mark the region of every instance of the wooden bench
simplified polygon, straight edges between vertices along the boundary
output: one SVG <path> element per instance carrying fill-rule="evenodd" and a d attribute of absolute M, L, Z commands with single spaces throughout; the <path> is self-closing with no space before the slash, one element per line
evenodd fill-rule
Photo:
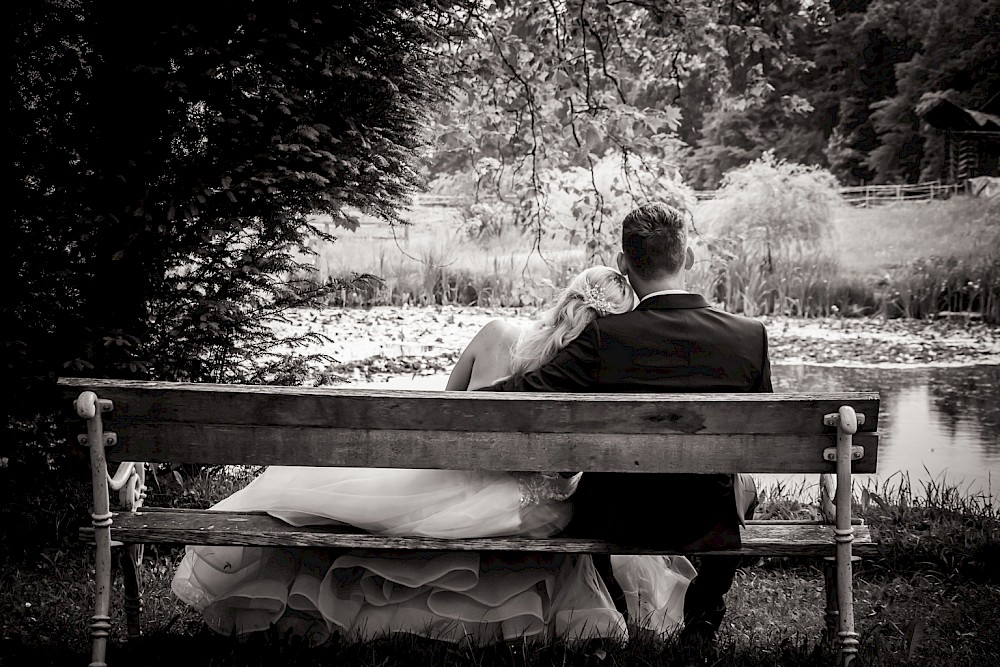
<path fill-rule="evenodd" d="M 92 626 L 92 665 L 103 665 L 110 628 L 111 546 L 127 547 L 123 562 L 128 633 L 138 635 L 141 604 L 138 561 L 143 543 L 459 550 L 501 550 L 604 553 L 670 553 L 645 546 L 642 534 L 626 545 L 570 537 L 462 539 L 375 536 L 347 528 L 290 526 L 264 513 L 230 513 L 143 507 L 145 463 L 247 464 L 548 471 L 687 473 L 747 472 L 836 474 L 838 489 L 851 490 L 851 474 L 876 472 L 879 400 L 878 393 L 768 394 L 525 394 L 197 384 L 65 378 L 58 381 L 87 425 L 81 443 L 90 446 L 94 500 L 92 528 L 85 529 L 96 544 L 96 600 Z M 838 641 L 844 665 L 857 654 L 852 587 L 852 560 L 876 550 L 869 529 L 851 515 L 851 493 L 836 493 L 836 524 L 819 521 L 749 522 L 742 532 L 742 549 L 716 552 L 752 556 L 814 556 L 826 559 L 827 641 Z M 109 507 L 109 488 L 119 491 L 123 509 L 115 513 Z M 109 475 L 108 460 L 118 463 L 117 473 Z"/>

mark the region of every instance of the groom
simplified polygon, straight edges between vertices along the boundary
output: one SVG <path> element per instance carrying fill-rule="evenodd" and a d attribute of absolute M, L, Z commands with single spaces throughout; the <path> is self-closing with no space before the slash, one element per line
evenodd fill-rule
<path fill-rule="evenodd" d="M 495 383 L 489 391 L 614 392 L 772 392 L 766 332 L 761 322 L 715 309 L 702 296 L 685 290 L 685 273 L 692 268 L 695 256 L 688 245 L 685 215 L 671 206 L 653 203 L 635 209 L 624 218 L 618 265 L 640 300 L 634 311 L 600 318 L 540 369 Z M 634 541 L 635 536 L 652 532 L 663 547 L 687 550 L 722 549 L 741 545 L 739 527 L 756 503 L 755 491 L 729 475 L 612 473 L 586 473 L 574 497 L 575 519 L 566 532 L 624 542 Z M 724 596 L 732 584 L 739 558 L 728 556 L 705 556 L 685 597 L 685 635 L 690 638 L 712 640 L 725 614 Z M 610 576 L 610 558 L 594 558 L 621 610 L 623 594 Z"/>

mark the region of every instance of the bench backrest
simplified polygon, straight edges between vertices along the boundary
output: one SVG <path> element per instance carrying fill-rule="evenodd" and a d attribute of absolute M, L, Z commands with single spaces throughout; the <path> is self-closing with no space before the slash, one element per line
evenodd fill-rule
<path fill-rule="evenodd" d="M 63 378 L 59 382 L 74 398 L 85 389 L 113 402 L 113 409 L 103 415 L 105 429 L 116 433 L 118 444 L 108 450 L 108 459 L 160 462 L 507 470 L 686 472 L 771 472 L 794 473 L 834 472 L 835 464 L 822 459 L 824 449 L 835 445 L 836 428 L 824 424 L 824 417 L 846 404 L 865 416 L 853 443 L 864 447 L 864 457 L 853 462 L 853 473 L 875 472 L 877 462 L 879 394 L 870 392 L 778 394 L 567 394 L 419 391 L 206 384 Z"/>

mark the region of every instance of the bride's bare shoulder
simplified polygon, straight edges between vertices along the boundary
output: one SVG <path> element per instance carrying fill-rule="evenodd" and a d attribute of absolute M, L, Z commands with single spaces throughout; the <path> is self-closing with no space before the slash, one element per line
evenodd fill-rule
<path fill-rule="evenodd" d="M 501 319 L 494 319 L 485 324 L 475 338 L 482 338 L 485 344 L 495 344 L 505 342 L 515 342 L 519 336 L 521 331 L 521 327 L 507 320 Z"/>
<path fill-rule="evenodd" d="M 500 319 L 494 319 L 482 326 L 468 345 L 466 349 L 474 354 L 484 350 L 490 350 L 512 345 L 517 341 L 521 331 L 520 327 L 506 320 Z"/>
<path fill-rule="evenodd" d="M 520 328 L 506 320 L 496 319 L 488 322 L 479 330 L 463 351 L 451 373 L 446 390 L 465 390 L 472 386 L 485 386 L 502 375 L 500 367 L 507 368 L 512 349 L 520 334 Z"/>

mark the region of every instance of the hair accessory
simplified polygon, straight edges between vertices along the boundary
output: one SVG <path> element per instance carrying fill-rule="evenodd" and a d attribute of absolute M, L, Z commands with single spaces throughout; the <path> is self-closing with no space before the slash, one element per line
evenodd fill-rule
<path fill-rule="evenodd" d="M 610 301 L 604 296 L 600 289 L 592 285 L 588 284 L 583 291 L 583 301 L 584 305 L 593 309 L 601 316 L 607 315 L 613 311 L 614 307 Z"/>

